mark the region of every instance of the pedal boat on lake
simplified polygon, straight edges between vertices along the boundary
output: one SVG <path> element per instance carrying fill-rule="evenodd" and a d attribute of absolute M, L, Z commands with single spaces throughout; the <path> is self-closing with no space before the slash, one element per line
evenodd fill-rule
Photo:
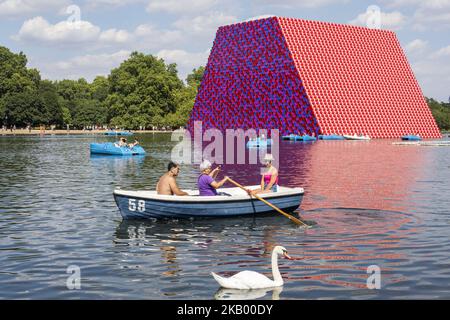
<path fill-rule="evenodd" d="M 246 145 L 247 148 L 267 148 L 267 146 L 271 146 L 273 144 L 273 140 L 269 138 L 267 139 L 258 138 L 255 140 L 249 140 Z"/>
<path fill-rule="evenodd" d="M 110 136 L 129 136 L 133 135 L 133 133 L 129 131 L 108 131 L 104 133 L 105 135 Z"/>
<path fill-rule="evenodd" d="M 123 218 L 128 219 L 169 218 L 221 217 L 242 216 L 249 215 L 271 213 L 275 211 L 272 208 L 261 201 L 249 196 L 246 192 L 239 188 L 221 188 L 217 191 L 228 195 L 208 196 L 199 196 L 198 190 L 183 190 L 190 194 L 186 196 L 159 195 L 154 191 L 132 191 L 117 189 L 113 193 L 117 205 Z M 304 188 L 293 188 L 278 186 L 278 192 L 267 193 L 258 195 L 284 211 L 291 212 L 295 210 L 300 206 L 304 193 Z M 256 189 L 260 186 L 248 186 L 247 189 Z"/>
<path fill-rule="evenodd" d="M 343 136 L 339 135 L 332 134 L 330 135 L 319 135 L 319 139 L 322 140 L 345 140 L 345 138 Z"/>
<path fill-rule="evenodd" d="M 283 136 L 282 135 L 282 140 L 300 141 L 315 141 L 317 140 L 316 137 L 308 135 L 299 135 L 289 134 L 291 135 Z"/>
<path fill-rule="evenodd" d="M 401 137 L 402 140 L 407 141 L 419 141 L 423 139 L 418 135 L 405 135 Z"/>
<path fill-rule="evenodd" d="M 118 147 L 113 143 L 110 142 L 106 143 L 90 143 L 90 152 L 91 154 L 114 155 L 125 156 L 142 155 L 146 154 L 145 150 L 139 145 L 133 146 L 135 147 L 130 148 L 126 146 Z"/>

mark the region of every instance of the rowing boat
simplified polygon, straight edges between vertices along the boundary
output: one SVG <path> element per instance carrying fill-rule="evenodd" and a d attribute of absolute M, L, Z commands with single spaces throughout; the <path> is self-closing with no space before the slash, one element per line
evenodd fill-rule
<path fill-rule="evenodd" d="M 239 188 L 222 188 L 217 191 L 222 195 L 214 196 L 199 196 L 198 190 L 185 190 L 189 195 L 185 196 L 158 195 L 155 191 L 135 191 L 116 189 L 113 194 L 117 205 L 121 214 L 124 219 L 169 218 L 217 217 L 238 216 L 269 213 L 274 212 L 274 209 L 262 202 L 249 196 L 246 192 Z M 292 188 L 279 186 L 277 192 L 258 195 L 284 211 L 294 211 L 300 206 L 304 192 L 304 188 Z M 255 189 L 260 186 L 248 186 L 249 189 Z"/>

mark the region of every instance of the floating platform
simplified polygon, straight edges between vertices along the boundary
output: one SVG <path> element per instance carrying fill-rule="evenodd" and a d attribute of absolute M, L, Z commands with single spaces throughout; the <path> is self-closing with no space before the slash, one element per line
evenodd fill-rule
<path fill-rule="evenodd" d="M 394 142 L 391 144 L 395 145 L 412 146 L 450 146 L 450 142 L 449 140 L 446 140 L 442 141 L 423 141 L 403 142 Z"/>

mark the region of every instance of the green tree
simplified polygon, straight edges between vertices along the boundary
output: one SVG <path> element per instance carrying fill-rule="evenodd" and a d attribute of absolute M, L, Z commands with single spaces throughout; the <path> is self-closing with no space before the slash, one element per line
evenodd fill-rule
<path fill-rule="evenodd" d="M 441 102 L 441 103 L 437 101 L 432 98 L 426 98 L 427 103 L 430 108 L 434 118 L 440 130 L 450 130 L 450 104 Z"/>
<path fill-rule="evenodd" d="M 39 88 L 40 108 L 35 116 L 36 117 L 33 122 L 48 125 L 63 125 L 63 116 L 62 109 L 60 104 L 58 94 L 55 86 L 50 80 L 44 80 L 39 83 Z"/>
<path fill-rule="evenodd" d="M 187 76 L 186 81 L 187 85 L 184 86 L 176 92 L 176 98 L 177 108 L 175 112 L 171 113 L 166 116 L 164 121 L 164 125 L 170 127 L 174 129 L 185 125 L 188 120 L 193 107 L 198 90 L 200 86 L 201 82 L 205 69 L 204 67 L 200 67 L 193 70 L 192 73 Z"/>
<path fill-rule="evenodd" d="M 154 125 L 160 125 L 165 122 L 162 118 L 169 113 L 177 111 L 177 90 L 183 89 L 183 84 L 177 75 L 176 65 L 172 64 L 166 65 L 163 60 L 151 55 L 146 55 L 142 53 L 133 52 L 128 60 L 124 61 L 120 66 L 112 71 L 108 78 L 110 85 L 110 93 L 105 101 L 109 107 L 108 118 L 113 126 L 117 126 L 130 129 L 136 129 L 142 126 L 146 127 Z"/>
<path fill-rule="evenodd" d="M 19 126 L 26 125 L 33 122 L 33 114 L 35 114 L 39 106 L 38 89 L 41 79 L 38 71 L 34 69 L 29 69 L 26 67 L 27 63 L 27 57 L 21 52 L 16 54 L 4 47 L 0 46 L 0 121 L 7 125 L 14 125 Z M 18 104 L 20 101 L 21 105 Z"/>
<path fill-rule="evenodd" d="M 88 126 L 101 125 L 106 123 L 106 110 L 104 110 L 104 107 L 100 101 L 93 99 L 83 99 L 81 100 L 76 100 L 77 107 L 73 119 L 73 123 L 75 126 L 80 128 Z"/>

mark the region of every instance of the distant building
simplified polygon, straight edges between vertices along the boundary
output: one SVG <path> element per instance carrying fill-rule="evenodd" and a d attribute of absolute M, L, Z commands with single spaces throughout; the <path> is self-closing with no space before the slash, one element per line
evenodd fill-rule
<path fill-rule="evenodd" d="M 406 134 L 418 134 L 426 138 L 441 137 L 440 132 L 394 32 L 353 26 L 286 18 L 272 17 L 222 27 L 218 29 L 205 72 L 188 125 L 192 129 L 194 121 L 202 121 L 204 128 L 280 129 L 282 134 L 298 133 L 319 134 L 366 134 L 374 138 L 394 138 Z"/>

